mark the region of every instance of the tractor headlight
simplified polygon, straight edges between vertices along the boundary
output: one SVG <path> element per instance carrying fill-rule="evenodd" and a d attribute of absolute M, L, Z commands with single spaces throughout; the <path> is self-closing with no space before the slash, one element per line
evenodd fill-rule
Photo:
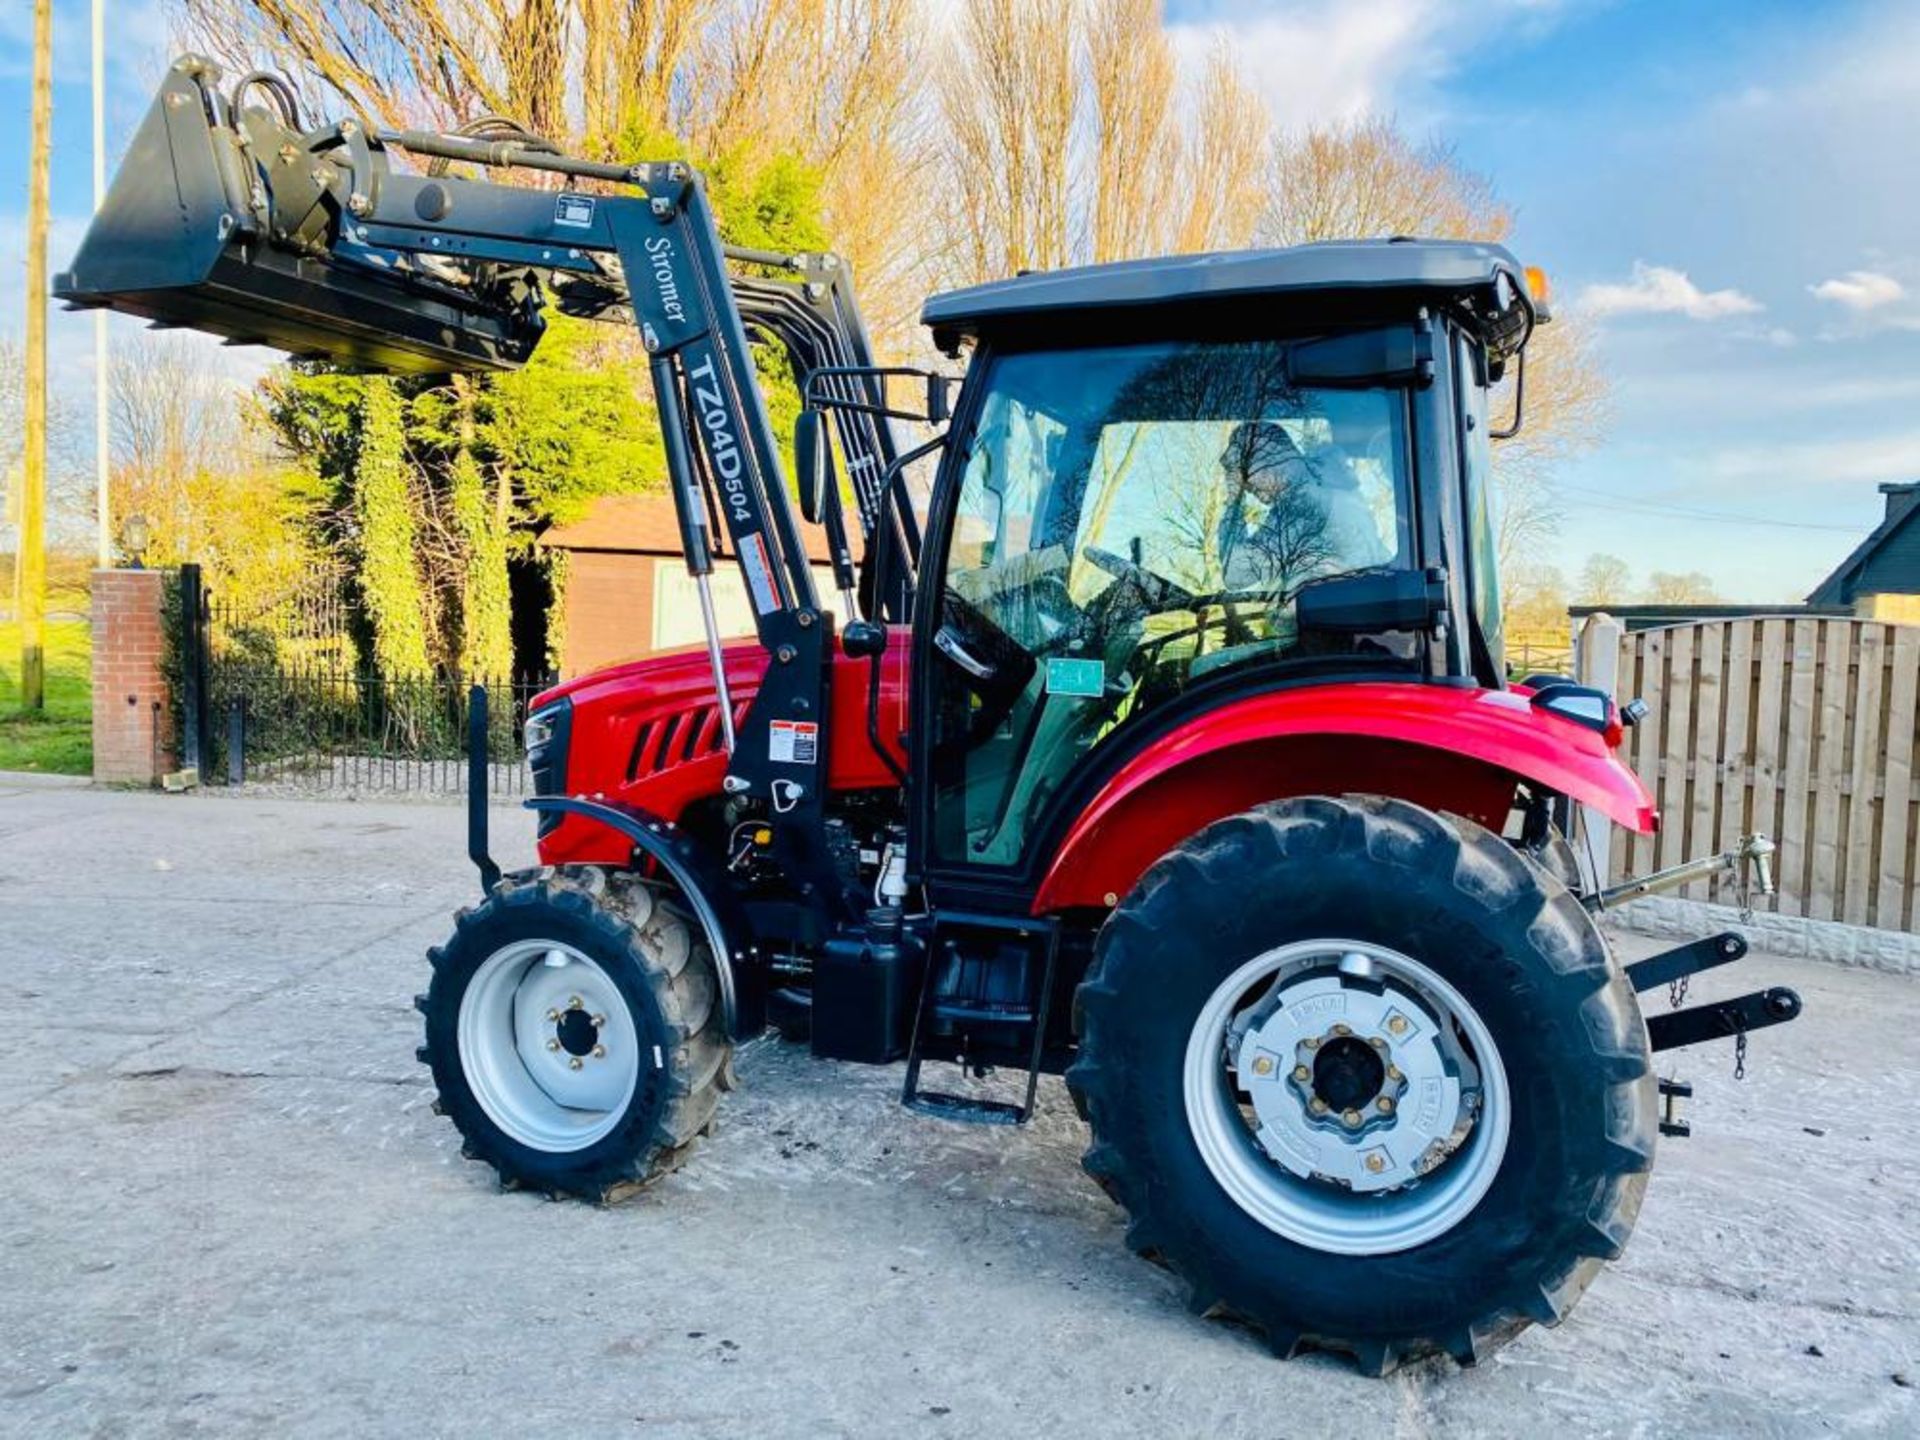
<path fill-rule="evenodd" d="M 567 767 L 572 707 L 570 700 L 563 700 L 527 715 L 523 731 L 526 756 L 535 796 L 563 795 L 567 788 Z M 562 817 L 556 812 L 542 812 L 537 829 L 539 835 L 545 835 L 559 824 Z"/>
<path fill-rule="evenodd" d="M 544 751 L 554 739 L 557 719 L 563 706 L 553 706 L 528 716 L 524 729 L 524 741 L 530 760 L 536 751 Z"/>

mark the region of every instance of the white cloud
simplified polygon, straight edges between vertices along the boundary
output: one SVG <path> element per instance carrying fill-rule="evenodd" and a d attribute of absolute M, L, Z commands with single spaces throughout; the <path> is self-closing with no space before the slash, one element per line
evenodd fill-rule
<path fill-rule="evenodd" d="M 1210 23 L 1168 27 L 1180 50 L 1195 57 L 1222 39 L 1269 104 L 1277 124 L 1284 129 L 1356 119 L 1374 110 L 1389 108 L 1400 81 L 1415 62 L 1421 41 L 1435 23 L 1437 7 L 1428 0 L 1377 0 L 1364 6 L 1294 3 L 1277 6 L 1229 5 Z"/>
<path fill-rule="evenodd" d="M 1868 270 L 1853 270 L 1842 276 L 1831 278 L 1808 288 L 1815 296 L 1857 312 L 1874 310 L 1899 301 L 1906 295 L 1905 287 L 1891 276 Z"/>
<path fill-rule="evenodd" d="M 1707 456 L 1707 468 L 1719 481 L 1766 482 L 1770 487 L 1790 484 L 1863 486 L 1884 481 L 1909 479 L 1920 471 L 1920 431 L 1911 430 L 1724 448 Z"/>
<path fill-rule="evenodd" d="M 1590 285 L 1582 292 L 1577 302 L 1580 308 L 1595 316 L 1622 314 L 1679 314 L 1695 320 L 1713 320 L 1759 312 L 1764 308 L 1761 303 L 1733 288 L 1703 291 L 1682 270 L 1635 261 L 1630 281 Z"/>
<path fill-rule="evenodd" d="M 1392 112 L 1416 130 L 1434 121 L 1447 106 L 1437 89 L 1462 58 L 1488 46 L 1511 43 L 1523 28 L 1529 33 L 1557 24 L 1562 0 L 1368 0 L 1207 0 L 1187 7 L 1196 17 L 1167 27 L 1185 59 L 1195 60 L 1222 39 L 1269 107 L 1278 126 L 1287 131 Z"/>

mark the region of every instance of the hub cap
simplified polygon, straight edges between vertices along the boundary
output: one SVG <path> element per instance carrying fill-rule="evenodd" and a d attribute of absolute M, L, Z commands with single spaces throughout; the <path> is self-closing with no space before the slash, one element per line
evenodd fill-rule
<path fill-rule="evenodd" d="M 458 1045 L 465 1077 L 479 1105 L 499 1128 L 518 1143 L 549 1153 L 581 1150 L 606 1136 L 619 1121 L 634 1093 L 639 1073 L 639 1040 L 623 995 L 598 964 L 568 945 L 528 940 L 498 950 L 479 967 L 462 998 L 458 1020 Z"/>
<path fill-rule="evenodd" d="M 1260 955 L 1229 975 L 1204 1005 L 1192 1031 L 1185 1060 L 1184 1098 L 1190 1129 L 1207 1167 L 1237 1205 L 1267 1228 L 1295 1242 L 1332 1254 L 1389 1254 L 1427 1242 L 1459 1223 L 1486 1194 L 1504 1156 L 1512 1116 L 1505 1073 L 1488 1028 L 1459 992 L 1425 964 L 1382 946 L 1337 939 L 1298 942 Z"/>

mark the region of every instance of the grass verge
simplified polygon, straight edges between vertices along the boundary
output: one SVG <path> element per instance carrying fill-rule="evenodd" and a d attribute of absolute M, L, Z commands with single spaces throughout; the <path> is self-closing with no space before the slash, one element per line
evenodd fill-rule
<path fill-rule="evenodd" d="M 20 708 L 20 630 L 17 623 L 0 621 L 0 769 L 86 775 L 92 772 L 91 723 L 90 628 L 85 620 L 59 620 L 46 623 L 46 708 L 38 714 L 25 712 Z"/>

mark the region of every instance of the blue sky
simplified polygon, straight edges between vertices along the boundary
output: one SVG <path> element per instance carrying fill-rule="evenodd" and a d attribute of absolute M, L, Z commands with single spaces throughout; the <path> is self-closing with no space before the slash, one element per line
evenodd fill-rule
<path fill-rule="evenodd" d="M 1612 380 L 1612 413 L 1592 449 L 1559 474 L 1566 517 L 1554 558 L 1571 576 L 1591 550 L 1627 557 L 1640 579 L 1653 569 L 1706 571 L 1730 599 L 1799 599 L 1882 514 L 1876 481 L 1920 479 L 1920 73 L 1920 8 L 1910 4 L 1699 0 L 1370 0 L 1364 4 L 1267 4 L 1174 0 L 1169 18 L 1200 32 L 1224 25 L 1284 125 L 1374 111 L 1393 114 L 1410 133 L 1450 140 L 1465 163 L 1491 176 L 1516 211 L 1515 251 L 1550 271 L 1562 309 L 1584 308 Z"/>
<path fill-rule="evenodd" d="M 1196 51 L 1224 30 L 1284 126 L 1384 111 L 1415 136 L 1450 140 L 1466 163 L 1490 175 L 1518 214 L 1514 249 L 1553 274 L 1558 305 L 1586 312 L 1612 379 L 1612 410 L 1593 447 L 1559 474 L 1566 521 L 1551 558 L 1571 575 L 1591 550 L 1625 556 L 1640 579 L 1653 569 L 1706 571 L 1730 599 L 1797 599 L 1851 548 L 1882 511 L 1875 482 L 1920 478 L 1920 65 L 1920 6 L 1871 0 L 1819 4 L 1754 0 L 1169 0 L 1168 21 Z M 84 0 L 57 0 L 53 268 L 65 264 L 91 204 Z M 23 259 L 30 5 L 6 0 L 0 19 L 0 266 L 17 275 Z M 109 155 L 137 122 L 169 50 L 161 5 L 110 0 Z M 56 372 L 83 391 L 90 332 L 85 321 L 55 313 Z M 17 287 L 9 287 L 0 332 L 19 334 L 23 313 Z"/>

